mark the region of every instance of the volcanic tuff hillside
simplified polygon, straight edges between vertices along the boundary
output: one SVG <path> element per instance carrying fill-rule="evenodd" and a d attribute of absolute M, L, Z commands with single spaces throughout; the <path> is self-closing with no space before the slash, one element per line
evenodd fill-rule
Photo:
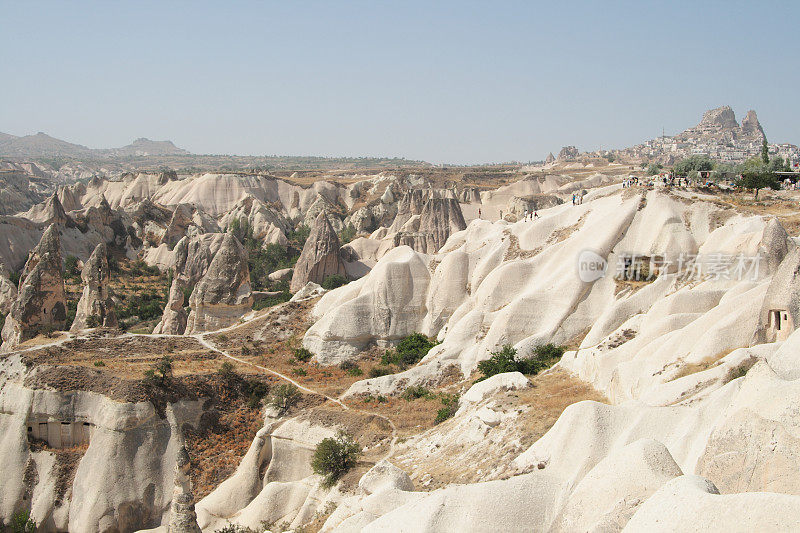
<path fill-rule="evenodd" d="M 140 172 L 60 186 L 49 194 L 16 188 L 21 207 L 0 223 L 0 310 L 7 314 L 0 364 L 0 452 L 6 480 L 0 492 L 0 517 L 6 522 L 23 509 L 46 531 L 217 531 L 232 523 L 255 530 L 388 531 L 488 531 L 790 530 L 800 528 L 800 446 L 796 404 L 800 401 L 797 275 L 800 256 L 796 191 L 770 192 L 758 203 L 744 196 L 648 183 L 622 188 L 630 168 L 611 165 L 553 174 L 530 168 L 457 181 L 435 172 L 346 174 L 308 186 L 264 174 Z M 317 444 L 343 431 L 354 438 L 363 454 L 351 469 L 331 485 L 311 466 Z M 585 253 L 608 266 L 605 275 L 578 275 Z M 34 183 L 34 169 L 14 168 Z M 498 352 L 515 355 L 497 368 Z"/>

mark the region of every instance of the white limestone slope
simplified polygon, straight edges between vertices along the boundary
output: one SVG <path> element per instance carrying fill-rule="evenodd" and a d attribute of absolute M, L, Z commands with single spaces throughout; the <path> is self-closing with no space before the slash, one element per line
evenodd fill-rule
<path fill-rule="evenodd" d="M 513 344 L 523 357 L 540 343 L 580 343 L 580 351 L 566 355 L 561 364 L 615 399 L 638 398 L 672 379 L 684 365 L 721 357 L 729 352 L 752 345 L 759 325 L 758 311 L 763 298 L 771 276 L 786 251 L 786 235 L 775 221 L 756 216 L 745 217 L 706 202 L 688 202 L 657 190 L 644 193 L 629 189 L 613 191 L 577 206 L 566 204 L 541 211 L 539 220 L 513 223 L 474 220 L 466 230 L 453 235 L 437 255 L 429 256 L 401 247 L 388 252 L 364 278 L 326 294 L 313 311 L 318 320 L 307 333 L 303 342 L 323 364 L 333 364 L 354 356 L 371 344 L 386 345 L 415 331 L 437 337 L 441 341 L 419 365 L 401 374 L 356 382 L 348 394 L 364 392 L 392 393 L 408 381 L 435 381 L 451 365 L 466 375 L 502 344 Z M 750 273 L 743 279 L 694 279 L 666 270 L 655 282 L 617 284 L 613 278 L 617 264 L 627 253 L 677 262 L 681 254 L 750 256 L 761 253 L 762 258 L 757 275 Z M 578 258 L 583 250 L 590 250 L 608 261 L 608 275 L 596 280 L 582 280 L 577 273 Z"/>

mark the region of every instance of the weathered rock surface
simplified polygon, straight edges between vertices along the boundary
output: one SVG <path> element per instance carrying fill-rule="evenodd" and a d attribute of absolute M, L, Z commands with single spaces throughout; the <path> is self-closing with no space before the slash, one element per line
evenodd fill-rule
<path fill-rule="evenodd" d="M 200 528 L 197 523 L 197 518 L 195 510 L 194 497 L 191 489 L 190 470 L 191 466 L 190 459 L 185 446 L 181 446 L 176 457 L 174 488 L 172 497 L 170 518 L 167 533 L 201 533 Z"/>
<path fill-rule="evenodd" d="M 291 279 L 293 272 L 293 268 L 283 268 L 285 269 L 280 269 L 273 272 L 268 275 L 268 279 L 273 282 L 282 281 L 287 281 Z"/>
<path fill-rule="evenodd" d="M 333 275 L 346 275 L 345 267 L 340 255 L 340 240 L 323 211 L 315 219 L 309 236 L 295 266 L 290 286 L 290 292 L 296 292 L 309 282 L 321 284 L 326 277 Z"/>
<path fill-rule="evenodd" d="M 467 228 L 458 201 L 453 198 L 431 198 L 426 203 L 420 216 L 419 232 L 426 236 L 427 242 L 427 248 L 426 253 L 436 253 L 445 243 L 450 235 Z"/>
<path fill-rule="evenodd" d="M 202 279 L 196 285 L 189 299 L 191 309 L 187 322 L 186 333 L 198 333 L 227 327 L 237 322 L 241 317 L 252 309 L 252 292 L 246 252 L 236 238 L 229 234 L 225 234 L 221 244 Z"/>
<path fill-rule="evenodd" d="M 74 332 L 93 327 L 107 327 L 112 328 L 117 326 L 117 320 L 114 308 L 114 304 L 108 293 L 109 271 L 107 256 L 107 248 L 105 244 L 99 244 L 95 249 L 89 259 L 85 262 L 81 275 L 84 288 L 77 307 L 76 315 L 70 330 Z"/>
<path fill-rule="evenodd" d="M 0 262 L 0 315 L 6 315 L 10 310 L 12 305 L 17 298 L 17 287 L 9 278 L 10 274 L 7 268 Z"/>
<path fill-rule="evenodd" d="M 18 296 L 6 318 L 2 333 L 3 341 L 2 349 L 6 351 L 37 334 L 44 328 L 62 329 L 66 319 L 66 304 L 64 282 L 62 270 L 61 247 L 57 225 L 51 224 L 44 233 L 38 245 L 30 254 L 22 274 Z"/>
<path fill-rule="evenodd" d="M 184 204 L 180 204 L 175 207 L 171 218 L 161 238 L 161 242 L 172 248 L 185 236 L 191 237 L 205 233 L 219 232 L 219 227 L 215 221 L 196 207 Z"/>

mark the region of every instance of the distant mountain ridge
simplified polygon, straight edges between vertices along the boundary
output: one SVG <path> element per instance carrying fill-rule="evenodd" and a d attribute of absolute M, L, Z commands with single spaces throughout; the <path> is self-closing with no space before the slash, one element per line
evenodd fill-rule
<path fill-rule="evenodd" d="M 95 149 L 61 140 L 40 132 L 34 135 L 16 136 L 0 132 L 0 156 L 13 157 L 65 157 L 79 159 L 100 159 L 112 157 L 182 155 L 191 155 L 188 151 L 177 147 L 170 141 L 154 141 L 144 138 L 137 139 L 125 147 L 106 149 Z"/>

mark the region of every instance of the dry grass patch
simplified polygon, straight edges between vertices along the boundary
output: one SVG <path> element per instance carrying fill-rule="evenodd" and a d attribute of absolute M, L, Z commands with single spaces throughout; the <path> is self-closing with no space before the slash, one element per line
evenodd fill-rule
<path fill-rule="evenodd" d="M 479 441 L 464 442 L 464 428 L 474 426 L 472 419 L 461 416 L 448 420 L 418 436 L 409 438 L 400 446 L 394 460 L 412 476 L 418 489 L 431 490 L 453 483 L 468 483 L 505 478 L 518 473 L 511 469 L 512 460 L 544 435 L 555 423 L 566 407 L 579 401 L 590 400 L 607 403 L 607 399 L 589 385 L 560 370 L 553 370 L 531 378 L 532 388 L 499 393 L 493 397 L 492 409 L 510 415 L 496 426 L 490 427 Z"/>
<path fill-rule="evenodd" d="M 673 381 L 689 375 L 704 371 L 717 366 L 721 363 L 721 359 L 728 355 L 732 350 L 722 352 L 713 356 L 709 356 L 696 363 L 685 363 L 680 366 L 674 376 L 668 381 Z"/>

